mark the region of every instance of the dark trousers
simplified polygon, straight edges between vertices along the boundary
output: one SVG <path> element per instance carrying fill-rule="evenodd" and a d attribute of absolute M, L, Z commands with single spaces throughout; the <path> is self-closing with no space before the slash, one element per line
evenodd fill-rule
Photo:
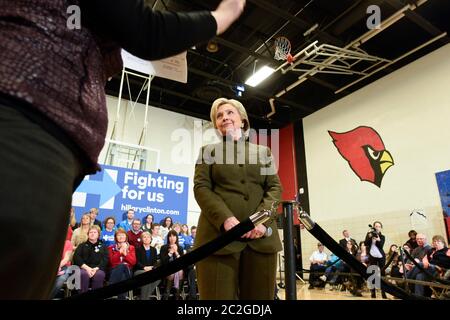
<path fill-rule="evenodd" d="M 127 265 L 123 264 L 119 264 L 111 270 L 111 272 L 109 282 L 111 284 L 123 281 L 129 279 L 132 275 L 130 270 Z M 118 299 L 121 300 L 125 300 L 126 298 L 127 293 L 122 293 L 118 295 Z"/>
<path fill-rule="evenodd" d="M 384 268 L 386 261 L 385 257 L 381 258 L 376 258 L 369 255 L 369 266 L 371 265 L 375 265 L 379 267 L 380 268 L 381 276 L 383 276 L 385 275 Z M 376 289 L 374 288 L 375 289 L 371 289 L 371 294 L 372 298 L 375 298 L 376 296 Z M 381 291 L 382 297 L 385 298 L 386 296 L 384 291 L 382 289 Z"/>
<path fill-rule="evenodd" d="M 74 156 L 73 152 L 55 138 L 15 109 L 0 104 L 0 233 L 3 239 L 10 239 L 9 243 L 2 248 L 0 268 L 0 299 L 47 299 L 52 290 L 56 276 L 67 231 L 72 193 L 81 180 L 81 166 L 79 160 Z"/>
<path fill-rule="evenodd" d="M 309 281 L 310 285 L 314 286 L 317 283 L 320 276 L 320 275 L 316 273 L 323 272 L 326 270 L 326 266 L 317 264 L 311 264 L 310 269 Z"/>
<path fill-rule="evenodd" d="M 233 300 L 237 299 L 246 300 L 273 300 L 275 288 L 277 257 L 277 253 L 268 253 L 268 254 L 256 252 L 247 246 L 242 252 L 235 253 L 227 255 L 212 255 L 196 264 L 197 272 L 197 280 L 200 297 L 201 300 Z"/>
<path fill-rule="evenodd" d="M 197 290 L 196 275 L 196 271 L 193 265 L 189 265 L 185 273 L 187 274 L 188 285 L 189 289 L 189 298 L 191 299 L 195 299 L 197 296 Z"/>
<path fill-rule="evenodd" d="M 105 277 L 105 272 L 101 270 L 97 270 L 93 277 L 91 279 L 89 276 L 86 270 L 82 269 L 81 268 L 80 276 L 81 284 L 80 293 L 83 293 L 88 291 L 88 290 L 90 286 L 93 290 L 104 287 L 103 286 Z"/>

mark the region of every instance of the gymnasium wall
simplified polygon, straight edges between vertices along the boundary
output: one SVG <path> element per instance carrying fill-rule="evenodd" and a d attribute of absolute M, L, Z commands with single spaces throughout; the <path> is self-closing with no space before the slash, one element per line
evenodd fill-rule
<path fill-rule="evenodd" d="M 148 107 L 148 122 L 143 145 L 153 150 L 148 153 L 147 165 L 143 170 L 158 172 L 158 168 L 162 173 L 188 177 L 189 181 L 188 211 L 187 218 L 188 225 L 197 225 L 200 209 L 194 198 L 193 187 L 194 166 L 201 146 L 210 143 L 216 143 L 218 139 L 212 128 L 212 122 L 153 107 Z M 252 142 L 271 146 L 283 185 L 285 199 L 294 199 L 296 187 L 295 170 L 295 156 L 293 148 L 292 126 L 281 129 L 278 133 L 271 136 L 264 131 L 259 131 L 250 137 Z M 117 114 L 117 97 L 107 96 L 109 122 L 108 126 L 107 139 L 111 139 L 114 126 L 115 140 L 131 144 L 138 145 L 143 131 L 145 113 L 145 105 L 133 103 L 127 100 L 122 100 L 119 114 Z M 121 167 L 132 165 L 134 169 L 138 169 L 138 163 L 126 162 L 128 160 L 139 160 L 116 155 L 113 163 L 109 162 L 108 151 L 108 144 L 106 143 L 99 157 L 99 163 L 113 165 Z M 156 158 L 159 151 L 159 166 Z"/>
<path fill-rule="evenodd" d="M 357 241 L 363 240 L 370 224 L 379 219 L 384 225 L 383 232 L 386 236 L 385 252 L 392 243 L 403 244 L 408 238 L 407 234 L 410 229 L 425 233 L 429 239 L 436 234 L 445 235 L 444 222 L 435 173 L 450 169 L 450 45 L 445 46 L 303 119 L 310 208 L 310 214 L 335 240 L 342 239 L 342 229 L 348 229 Z M 392 157 L 394 165 L 387 169 L 379 186 L 372 182 L 362 151 L 364 145 L 380 145 L 380 139 Z M 302 235 L 303 266 L 309 267 L 309 258 L 313 250 L 317 249 L 317 241 L 304 229 Z M 361 126 L 366 126 L 353 134 L 334 136 L 337 141 L 335 145 L 329 131 L 340 133 L 347 132 Z M 375 159 L 380 154 L 372 153 Z"/>
<path fill-rule="evenodd" d="M 187 221 L 188 225 L 196 225 L 200 211 L 193 194 L 193 183 L 194 167 L 200 147 L 204 144 L 215 142 L 217 138 L 214 133 L 202 129 L 210 128 L 210 122 L 173 112 L 150 106 L 148 110 L 148 124 L 143 145 L 152 149 L 148 154 L 148 161 L 145 170 L 157 172 L 159 168 L 161 173 L 189 177 L 189 189 Z M 109 120 L 107 138 L 110 139 L 116 118 L 118 119 L 115 131 L 116 133 L 115 140 L 131 144 L 138 144 L 143 130 L 145 114 L 145 104 L 136 104 L 133 109 L 133 103 L 127 100 L 121 100 L 119 118 L 117 114 L 117 97 L 107 96 L 107 103 Z M 98 161 L 103 164 L 109 164 L 106 157 L 108 144 L 105 144 Z M 126 157 L 120 157 L 116 156 L 113 165 L 123 167 L 127 165 L 125 161 Z M 134 165 L 133 169 L 138 169 L 137 164 L 128 163 L 128 165 Z M 159 165 L 157 165 L 157 152 L 159 152 Z"/>

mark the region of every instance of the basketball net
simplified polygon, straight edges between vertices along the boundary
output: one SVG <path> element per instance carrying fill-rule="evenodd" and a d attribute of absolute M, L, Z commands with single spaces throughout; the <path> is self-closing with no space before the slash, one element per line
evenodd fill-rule
<path fill-rule="evenodd" d="M 295 60 L 293 56 L 290 53 L 291 49 L 291 45 L 289 40 L 285 37 L 284 36 L 280 36 L 275 39 L 275 51 L 274 58 L 277 60 L 285 60 L 289 63 L 291 63 Z"/>

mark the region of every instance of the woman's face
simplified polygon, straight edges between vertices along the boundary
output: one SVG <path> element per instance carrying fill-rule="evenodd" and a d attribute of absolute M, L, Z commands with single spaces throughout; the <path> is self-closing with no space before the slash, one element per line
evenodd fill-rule
<path fill-rule="evenodd" d="M 148 217 L 147 215 L 146 222 L 149 224 L 151 224 L 153 220 L 153 217 L 149 215 Z"/>
<path fill-rule="evenodd" d="M 217 110 L 215 123 L 222 136 L 230 135 L 235 136 L 236 131 L 240 131 L 243 124 L 241 117 L 238 111 L 235 107 L 230 104 L 224 104 L 219 106 Z"/>
<path fill-rule="evenodd" d="M 170 218 L 166 218 L 165 223 L 165 227 L 170 227 L 171 221 L 171 219 Z"/>
<path fill-rule="evenodd" d="M 122 233 L 119 233 L 117 236 L 117 241 L 118 243 L 122 243 L 126 241 L 126 234 Z"/>
<path fill-rule="evenodd" d="M 151 236 L 148 234 L 146 233 L 142 235 L 142 240 L 144 245 L 150 245 L 151 241 Z"/>
<path fill-rule="evenodd" d="M 176 239 L 177 239 L 175 235 L 170 235 L 168 240 L 170 244 L 174 244 L 176 243 Z"/>
<path fill-rule="evenodd" d="M 82 224 L 85 225 L 90 224 L 91 220 L 90 216 L 88 215 L 83 215 L 82 220 Z"/>
<path fill-rule="evenodd" d="M 380 223 L 376 223 L 375 222 L 374 227 L 377 231 L 378 232 L 380 232 L 382 228 L 381 224 Z"/>
<path fill-rule="evenodd" d="M 110 230 L 114 228 L 114 220 L 110 219 L 108 219 L 105 224 L 106 229 Z"/>
<path fill-rule="evenodd" d="M 182 231 L 187 234 L 188 230 L 188 226 L 187 225 L 183 225 L 182 227 Z"/>
<path fill-rule="evenodd" d="M 98 239 L 99 238 L 99 234 L 97 229 L 91 229 L 88 234 L 88 239 L 92 242 L 96 242 Z"/>
<path fill-rule="evenodd" d="M 437 249 L 435 250 L 440 250 L 444 248 L 445 244 L 440 240 L 436 239 L 432 241 L 432 246 Z"/>

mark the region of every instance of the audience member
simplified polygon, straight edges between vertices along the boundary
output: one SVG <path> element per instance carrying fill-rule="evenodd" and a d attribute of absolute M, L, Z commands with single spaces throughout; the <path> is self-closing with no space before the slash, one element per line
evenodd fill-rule
<path fill-rule="evenodd" d="M 110 216 L 105 219 L 104 224 L 104 228 L 101 233 L 101 240 L 107 248 L 108 247 L 112 245 L 115 244 L 115 237 L 116 225 L 115 227 L 116 222 L 114 217 Z"/>
<path fill-rule="evenodd" d="M 311 265 L 310 268 L 309 284 L 309 289 L 311 289 L 319 285 L 319 275 L 315 273 L 318 272 L 322 272 L 326 270 L 327 255 L 324 251 L 324 247 L 322 243 L 318 243 L 317 248 L 318 246 L 318 250 L 313 252 L 313 253 L 310 258 Z"/>
<path fill-rule="evenodd" d="M 414 230 L 410 230 L 408 233 L 409 238 L 407 242 L 406 240 L 407 245 L 408 243 L 409 245 L 412 250 L 416 248 L 418 246 L 416 238 L 417 234 L 418 233 Z"/>
<path fill-rule="evenodd" d="M 142 245 L 138 248 L 136 248 L 136 260 L 135 271 L 134 275 L 138 275 L 152 270 L 156 266 L 157 262 L 157 252 L 155 248 L 151 246 L 151 236 L 148 231 L 144 231 L 141 236 Z M 155 281 L 142 287 L 141 288 L 140 300 L 148 300 L 153 292 L 160 282 L 160 280 Z"/>
<path fill-rule="evenodd" d="M 86 242 L 88 239 L 88 232 L 91 225 L 91 219 L 90 214 L 87 213 L 83 214 L 83 215 L 81 219 L 80 226 L 76 229 L 73 232 L 71 241 L 74 248 L 74 250 L 82 243 Z"/>
<path fill-rule="evenodd" d="M 399 261 L 398 257 L 399 257 L 398 251 L 398 247 L 396 244 L 392 244 L 389 249 L 388 256 L 387 254 L 386 262 L 383 268 L 384 272 L 390 275 L 392 266 L 397 266 Z"/>
<path fill-rule="evenodd" d="M 410 253 L 411 257 L 417 261 L 415 262 L 421 262 L 422 260 L 432 248 L 427 242 L 427 239 L 425 234 L 420 233 L 416 235 L 416 237 L 417 247 L 413 250 Z M 408 272 L 412 270 L 414 266 L 413 262 L 408 259 L 405 259 L 406 261 L 405 267 L 407 271 Z"/>
<path fill-rule="evenodd" d="M 355 239 L 351 238 L 350 233 L 348 230 L 343 230 L 342 235 L 343 233 L 344 238 L 339 241 L 340 246 L 344 248 L 345 250 L 347 247 L 347 242 L 350 240 L 357 249 L 358 245 Z"/>
<path fill-rule="evenodd" d="M 168 216 L 161 221 L 160 235 L 162 239 L 166 239 L 166 237 L 168 233 L 172 228 L 173 224 L 173 221 L 171 217 L 169 216 Z"/>
<path fill-rule="evenodd" d="M 419 265 L 428 272 L 424 272 L 416 266 L 409 272 L 407 274 L 407 278 L 412 279 L 424 281 L 428 281 L 432 280 L 432 277 L 440 277 L 442 278 L 446 271 L 450 269 L 450 250 L 447 246 L 444 237 L 439 235 L 435 235 L 432 239 L 432 244 L 433 248 L 427 253 L 419 264 Z M 414 293 L 420 296 L 424 296 L 424 286 L 420 284 L 415 284 L 415 288 Z"/>
<path fill-rule="evenodd" d="M 172 231 L 173 230 L 177 233 L 178 237 L 178 244 L 184 252 L 185 247 L 184 242 L 185 244 L 185 239 L 181 234 L 181 225 L 178 223 L 174 223 L 172 227 Z M 168 237 L 166 237 L 165 242 L 167 245 L 168 241 Z"/>
<path fill-rule="evenodd" d="M 102 225 L 100 221 L 96 219 L 98 215 L 98 209 L 96 208 L 91 208 L 89 211 L 89 212 L 91 219 L 91 225 L 97 225 L 102 231 Z"/>
<path fill-rule="evenodd" d="M 168 239 L 168 243 L 162 246 L 160 255 L 161 257 L 161 264 L 164 265 L 178 258 L 183 255 L 183 251 L 178 244 L 178 233 L 174 230 L 170 230 L 167 235 Z M 183 271 L 181 270 L 173 274 L 169 275 L 166 279 L 166 286 L 165 291 L 163 295 L 163 299 L 166 300 L 168 299 L 172 286 L 176 289 L 175 298 L 178 300 L 180 296 L 180 284 L 182 283 L 183 275 Z"/>
<path fill-rule="evenodd" d="M 73 251 L 73 246 L 70 240 L 66 240 L 65 243 L 62 255 L 62 258 L 58 269 L 57 276 L 53 290 L 50 297 L 53 298 L 57 297 L 57 295 L 69 276 L 69 273 L 67 272 L 68 268 L 71 264 L 72 255 Z"/>
<path fill-rule="evenodd" d="M 126 231 L 126 232 L 130 230 L 131 230 L 131 226 L 135 216 L 135 212 L 133 209 L 129 209 L 126 214 L 127 218 L 119 223 L 117 227 L 118 229 L 120 228 Z"/>
<path fill-rule="evenodd" d="M 385 264 L 386 259 L 385 254 L 383 247 L 385 242 L 385 236 L 381 233 L 382 225 L 378 220 L 373 223 L 373 230 L 369 231 L 366 236 L 365 240 L 365 244 L 369 250 L 369 265 L 373 265 L 378 266 L 382 276 L 383 274 L 383 268 Z M 376 299 L 376 292 L 375 288 L 371 290 L 371 297 Z M 387 298 L 385 293 L 382 289 L 382 298 Z"/>
<path fill-rule="evenodd" d="M 196 234 L 197 230 L 197 227 L 192 225 L 190 234 L 185 240 L 185 245 L 186 251 L 190 251 L 193 248 Z"/>
<path fill-rule="evenodd" d="M 80 293 L 88 292 L 89 287 L 95 289 L 103 287 L 104 280 L 109 258 L 108 255 L 108 251 L 104 244 L 99 240 L 100 230 L 98 226 L 94 225 L 89 228 L 87 241 L 79 245 L 75 251 L 73 258 L 73 262 L 81 268 L 81 286 Z"/>
<path fill-rule="evenodd" d="M 66 240 L 67 240 L 71 241 L 73 233 L 74 228 L 76 224 L 75 212 L 73 207 L 72 206 L 70 210 L 69 223 L 68 228 L 66 236 Z"/>
<path fill-rule="evenodd" d="M 151 242 L 151 246 L 155 248 L 157 251 L 158 257 L 160 254 L 160 250 L 163 245 L 164 245 L 164 241 L 162 237 L 160 235 L 160 224 L 156 223 L 155 222 L 152 226 L 151 231 L 151 235 L 152 239 Z"/>
<path fill-rule="evenodd" d="M 141 235 L 143 231 L 141 229 L 141 221 L 138 219 L 134 219 L 132 223 L 132 228 L 127 233 L 128 239 L 128 243 L 133 246 L 134 246 L 136 250 L 137 248 L 141 246 Z"/>
<path fill-rule="evenodd" d="M 153 224 L 154 218 L 152 214 L 148 214 L 144 219 L 142 227 L 142 231 L 149 231 L 147 232 L 151 233 L 151 228 Z"/>
<path fill-rule="evenodd" d="M 128 243 L 127 234 L 128 233 L 124 230 L 119 227 L 115 234 L 115 238 L 116 244 L 108 247 L 109 255 L 109 259 L 111 271 L 109 281 L 112 284 L 129 279 L 132 275 L 132 271 L 131 271 L 136 263 L 135 247 Z M 122 293 L 118 295 L 118 300 L 126 300 L 126 293 Z"/>

